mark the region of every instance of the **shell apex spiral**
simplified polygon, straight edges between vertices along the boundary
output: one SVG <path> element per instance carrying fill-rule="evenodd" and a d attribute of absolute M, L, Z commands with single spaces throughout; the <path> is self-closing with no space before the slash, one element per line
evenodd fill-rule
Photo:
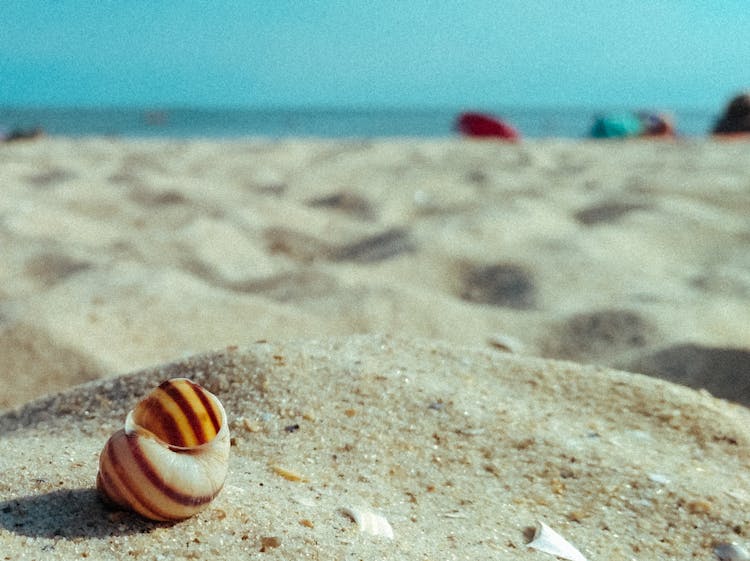
<path fill-rule="evenodd" d="M 118 506 L 132 510 L 149 519 L 163 521 L 174 521 L 190 517 L 205 508 L 221 490 L 227 474 L 230 440 L 226 412 L 217 397 L 201 386 L 185 378 L 173 378 L 162 383 L 141 401 L 128 413 L 124 427 L 110 437 L 100 455 L 97 488 L 106 499 Z"/>

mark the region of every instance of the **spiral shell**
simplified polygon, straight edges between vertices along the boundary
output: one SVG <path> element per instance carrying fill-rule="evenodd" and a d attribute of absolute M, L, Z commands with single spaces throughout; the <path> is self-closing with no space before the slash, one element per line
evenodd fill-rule
<path fill-rule="evenodd" d="M 220 492 L 226 477 L 230 445 L 230 440 L 226 414 L 218 398 L 199 385 L 185 378 L 176 378 L 164 382 L 136 405 L 126 418 L 125 427 L 111 436 L 100 455 L 97 488 L 108 500 L 121 507 L 130 509 L 147 518 L 160 521 L 179 520 L 192 516 L 204 508 Z"/>

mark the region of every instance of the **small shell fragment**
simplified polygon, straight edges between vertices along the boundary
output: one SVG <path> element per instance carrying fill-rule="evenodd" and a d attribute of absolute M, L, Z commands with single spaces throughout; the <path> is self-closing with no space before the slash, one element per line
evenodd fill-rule
<path fill-rule="evenodd" d="M 714 548 L 714 552 L 720 561 L 746 561 L 750 560 L 750 553 L 743 547 L 735 543 L 723 543 L 718 545 Z"/>
<path fill-rule="evenodd" d="M 571 561 L 587 561 L 583 554 L 560 535 L 545 524 L 540 521 L 532 541 L 526 545 L 539 551 L 546 553 Z"/>
<path fill-rule="evenodd" d="M 649 473 L 648 476 L 652 482 L 665 485 L 670 483 L 670 480 L 668 476 L 663 474 L 657 473 Z"/>
<path fill-rule="evenodd" d="M 249 419 L 243 417 L 242 420 L 243 427 L 249 432 L 253 433 L 261 431 L 261 427 L 256 423 L 251 422 Z"/>
<path fill-rule="evenodd" d="M 353 520 L 358 526 L 361 532 L 367 533 L 374 536 L 383 536 L 389 539 L 393 539 L 394 535 L 392 527 L 385 517 L 379 515 L 368 509 L 348 508 L 343 508 L 342 512 Z"/>
<path fill-rule="evenodd" d="M 523 344 L 517 339 L 511 336 L 500 333 L 495 333 L 488 338 L 487 341 L 490 346 L 500 351 L 516 354 L 523 353 Z"/>
<path fill-rule="evenodd" d="M 274 465 L 270 467 L 275 474 L 280 476 L 289 481 L 298 482 L 308 482 L 308 479 L 302 475 L 277 465 Z"/>
<path fill-rule="evenodd" d="M 690 514 L 701 514 L 705 515 L 710 513 L 712 509 L 712 504 L 708 501 L 702 500 L 691 500 L 686 503 L 686 508 Z"/>

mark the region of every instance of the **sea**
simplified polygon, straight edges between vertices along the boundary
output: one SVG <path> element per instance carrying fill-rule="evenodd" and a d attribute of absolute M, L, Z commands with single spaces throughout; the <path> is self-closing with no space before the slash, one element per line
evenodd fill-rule
<path fill-rule="evenodd" d="M 327 138 L 390 138 L 394 137 L 443 138 L 457 135 L 455 128 L 456 118 L 464 111 L 479 111 L 500 117 L 517 128 L 524 138 L 587 138 L 594 120 L 599 115 L 624 112 L 622 108 L 582 109 L 496 108 L 410 109 L 224 109 L 176 108 L 0 108 L 0 129 L 5 130 L 41 128 L 46 134 L 78 137 L 95 136 L 134 138 L 234 138 L 255 137 L 275 139 L 294 137 Z M 708 134 L 719 113 L 706 110 L 669 110 L 679 135 L 698 137 Z"/>

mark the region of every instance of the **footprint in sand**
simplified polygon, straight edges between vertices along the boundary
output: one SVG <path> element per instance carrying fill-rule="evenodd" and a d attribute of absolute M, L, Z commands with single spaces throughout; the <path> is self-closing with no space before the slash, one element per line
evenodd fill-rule
<path fill-rule="evenodd" d="M 632 311 L 612 309 L 581 313 L 571 316 L 555 329 L 542 346 L 544 357 L 582 361 L 601 360 L 605 362 L 612 357 L 626 351 L 648 345 L 656 338 L 656 328 L 638 314 Z"/>
<path fill-rule="evenodd" d="M 375 213 L 371 204 L 368 200 L 354 193 L 344 191 L 313 199 L 307 202 L 307 205 L 313 208 L 323 208 L 336 210 L 356 218 L 369 221 L 375 219 Z"/>
<path fill-rule="evenodd" d="M 28 259 L 25 264 L 25 274 L 34 278 L 44 285 L 48 287 L 64 280 L 73 275 L 87 270 L 91 268 L 92 264 L 86 261 L 79 260 L 63 254 L 55 253 L 42 253 L 34 256 Z"/>
<path fill-rule="evenodd" d="M 590 206 L 580 210 L 574 214 L 575 219 L 583 225 L 590 226 L 605 223 L 613 222 L 632 212 L 643 210 L 650 210 L 652 207 L 648 205 L 637 203 L 629 203 L 614 201 L 610 201 Z"/>
<path fill-rule="evenodd" d="M 750 407 L 750 349 L 712 347 L 686 343 L 672 346 L 644 355 L 622 366 L 627 370 L 650 375 L 695 388 L 705 388 L 714 396 L 741 403 Z"/>
<path fill-rule="evenodd" d="M 348 244 L 337 245 L 329 243 L 309 235 L 285 228 L 271 228 L 266 233 L 266 238 L 268 242 L 268 250 L 272 253 L 281 253 L 297 261 L 308 262 L 319 260 L 339 262 L 372 263 L 390 259 L 415 250 L 415 246 L 408 231 L 400 228 L 395 228 L 371 236 L 367 236 Z"/>
<path fill-rule="evenodd" d="M 25 182 L 30 186 L 42 189 L 52 188 L 59 184 L 77 178 L 76 174 L 68 170 L 61 168 L 52 168 L 26 177 Z"/>
<path fill-rule="evenodd" d="M 392 258 L 414 251 L 415 247 L 407 230 L 396 228 L 381 233 L 366 237 L 352 243 L 334 247 L 329 250 L 328 258 L 333 261 L 343 262 L 370 263 L 381 261 Z"/>
<path fill-rule="evenodd" d="M 489 265 L 473 265 L 465 268 L 461 275 L 459 294 L 460 298 L 469 302 L 519 309 L 529 309 L 534 307 L 536 290 L 533 278 L 523 267 L 510 263 L 500 263 Z"/>
<path fill-rule="evenodd" d="M 254 294 L 261 294 L 266 297 L 281 302 L 298 301 L 310 298 L 324 297 L 335 292 L 339 286 L 336 278 L 323 272 L 305 268 L 294 271 L 290 271 L 266 277 L 240 280 L 232 280 L 224 278 L 216 271 L 203 262 L 195 258 L 183 260 L 182 266 L 184 270 L 213 286 L 232 292 Z"/>
<path fill-rule="evenodd" d="M 132 201 L 149 209 L 155 206 L 168 206 L 185 204 L 189 201 L 179 190 L 170 189 L 159 191 L 152 191 L 140 188 L 132 191 L 129 197 Z"/>

